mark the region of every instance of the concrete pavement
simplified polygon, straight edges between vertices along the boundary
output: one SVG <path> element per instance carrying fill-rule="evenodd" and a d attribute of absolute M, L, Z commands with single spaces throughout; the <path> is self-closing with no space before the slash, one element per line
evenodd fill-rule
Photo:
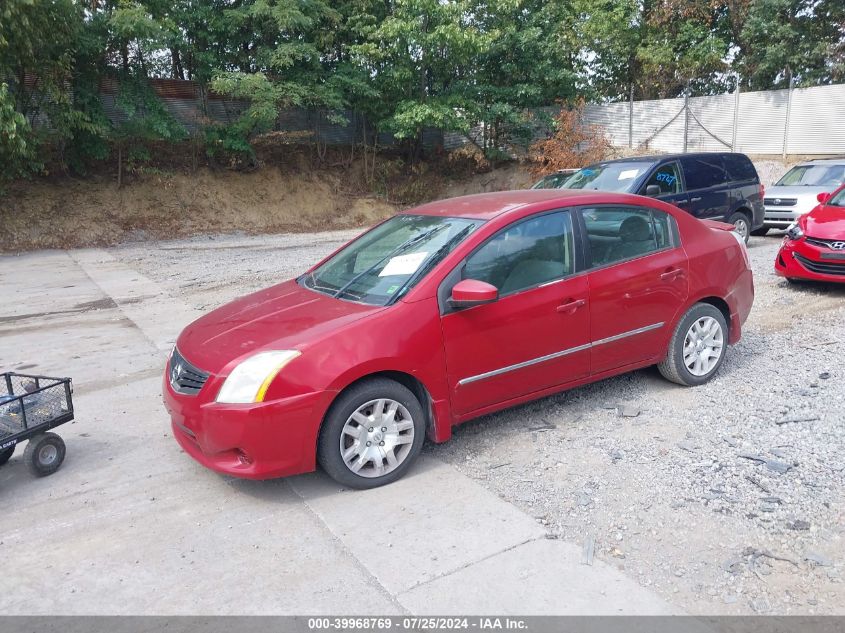
<path fill-rule="evenodd" d="M 179 331 L 199 313 L 102 249 L 0 257 L 0 369 L 74 377 L 77 423 L 57 429 L 67 443 L 68 456 L 61 470 L 49 478 L 33 479 L 21 462 L 22 448 L 0 472 L 0 554 L 7 572 L 0 577 L 0 610 L 7 614 L 487 614 L 663 614 L 676 612 L 660 598 L 597 559 L 592 566 L 581 565 L 579 546 L 549 539 L 536 521 L 439 460 L 426 455 L 404 480 L 366 493 L 342 490 L 320 472 L 266 483 L 220 477 L 189 460 L 170 437 L 168 420 L 161 404 L 160 381 L 166 355 Z"/>

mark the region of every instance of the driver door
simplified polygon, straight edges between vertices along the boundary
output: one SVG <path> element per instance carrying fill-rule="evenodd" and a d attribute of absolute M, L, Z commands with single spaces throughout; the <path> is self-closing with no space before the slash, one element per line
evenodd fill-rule
<path fill-rule="evenodd" d="M 460 415 L 499 404 L 586 376 L 589 372 L 589 328 L 588 283 L 585 275 L 576 276 L 575 237 L 570 211 L 557 211 L 518 221 L 499 232 L 482 245 L 444 281 L 447 297 L 453 285 L 462 279 L 475 279 L 492 284 L 499 289 L 499 300 L 463 310 L 452 310 L 445 301 L 441 321 L 453 410 Z"/>

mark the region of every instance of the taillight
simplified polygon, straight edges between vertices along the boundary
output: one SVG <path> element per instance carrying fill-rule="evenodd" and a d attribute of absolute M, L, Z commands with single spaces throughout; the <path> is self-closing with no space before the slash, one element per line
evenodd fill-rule
<path fill-rule="evenodd" d="M 759 186 L 760 192 L 760 197 L 763 198 L 765 197 L 765 185 L 762 183 L 761 182 Z"/>

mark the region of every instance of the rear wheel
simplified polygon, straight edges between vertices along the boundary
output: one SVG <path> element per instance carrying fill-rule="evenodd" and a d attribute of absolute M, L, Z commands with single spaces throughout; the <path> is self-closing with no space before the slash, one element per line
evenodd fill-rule
<path fill-rule="evenodd" d="M 743 239 L 747 244 L 751 233 L 751 229 L 748 217 L 745 213 L 740 212 L 736 212 L 729 218 L 728 222 L 734 225 L 734 229 Z"/>
<path fill-rule="evenodd" d="M 1 466 L 8 462 L 13 455 L 16 447 L 13 445 L 1 451 L 0 452 L 0 466 Z"/>
<path fill-rule="evenodd" d="M 325 419 L 318 443 L 318 460 L 325 471 L 338 482 L 351 488 L 364 489 L 376 487 L 393 482 L 403 476 L 421 451 L 425 433 L 424 412 L 418 400 L 410 390 L 395 381 L 376 377 L 354 386 L 342 394 L 331 408 Z"/>
<path fill-rule="evenodd" d="M 37 476 L 46 476 L 55 472 L 61 465 L 64 459 L 66 450 L 63 440 L 57 435 L 53 433 L 45 433 L 31 437 L 24 454 L 24 460 L 33 474 Z"/>
<path fill-rule="evenodd" d="M 751 233 L 752 236 L 763 236 L 767 235 L 770 230 L 770 227 L 768 227 L 764 226 L 757 229 L 752 230 Z"/>
<path fill-rule="evenodd" d="M 698 303 L 691 307 L 677 325 L 670 342 L 667 357 L 657 366 L 664 377 L 673 382 L 687 386 L 696 386 L 708 381 L 715 375 L 724 359 L 728 340 L 728 328 L 724 315 L 714 306 L 704 303 Z"/>

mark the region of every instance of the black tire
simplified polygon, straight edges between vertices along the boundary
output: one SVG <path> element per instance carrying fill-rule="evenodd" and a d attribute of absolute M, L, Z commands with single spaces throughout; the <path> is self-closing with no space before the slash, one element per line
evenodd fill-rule
<path fill-rule="evenodd" d="M 740 211 L 738 211 L 731 215 L 727 222 L 736 227 L 738 233 L 744 236 L 745 243 L 747 244 L 750 238 L 751 232 L 751 224 L 748 215 Z"/>
<path fill-rule="evenodd" d="M 666 358 L 658 364 L 659 371 L 666 379 L 684 386 L 696 386 L 708 382 L 718 371 L 724 359 L 728 345 L 729 332 L 726 320 L 721 311 L 712 305 L 704 303 L 697 303 L 691 307 L 678 323 L 670 340 Z M 723 342 L 718 360 L 712 368 L 704 375 L 695 375 L 687 367 L 684 361 L 684 345 L 687 334 L 694 323 L 705 317 L 712 317 L 720 325 Z"/>
<path fill-rule="evenodd" d="M 368 489 L 392 483 L 404 475 L 418 456 L 424 443 L 426 427 L 423 408 L 414 394 L 404 386 L 392 380 L 381 378 L 374 378 L 362 382 L 343 392 L 333 404 L 327 414 L 320 432 L 317 451 L 318 461 L 327 474 L 339 483 L 349 488 Z M 341 453 L 341 441 L 355 442 L 348 436 L 342 437 L 344 427 L 358 409 L 371 402 L 380 399 L 387 399 L 395 401 L 405 408 L 411 418 L 413 433 L 410 448 L 393 470 L 381 476 L 362 476 L 352 471 L 346 464 Z M 375 469 L 375 460 L 370 470 L 368 460 L 362 470 L 369 472 Z M 374 429 L 377 434 L 379 429 Z"/>
<path fill-rule="evenodd" d="M 53 433 L 43 433 L 30 438 L 24 454 L 24 460 L 32 473 L 40 477 L 47 476 L 57 471 L 63 462 L 66 451 L 65 444 L 59 436 Z"/>
<path fill-rule="evenodd" d="M 0 451 L 0 466 L 1 466 L 8 462 L 13 455 L 15 451 L 16 446 L 12 444 L 12 446 Z"/>
<path fill-rule="evenodd" d="M 770 227 L 764 227 L 758 228 L 751 231 L 751 235 L 754 236 L 763 236 L 767 235 L 770 230 Z"/>

